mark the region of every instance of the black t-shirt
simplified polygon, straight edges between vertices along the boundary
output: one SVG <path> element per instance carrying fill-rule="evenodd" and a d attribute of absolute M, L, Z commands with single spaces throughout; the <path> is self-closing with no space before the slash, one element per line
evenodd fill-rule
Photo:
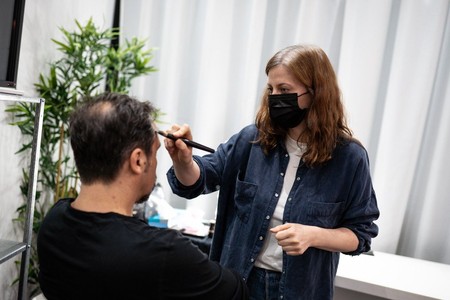
<path fill-rule="evenodd" d="M 39 231 L 37 247 L 40 264 L 39 280 L 42 291 L 48 300 L 59 299 L 208 299 L 247 299 L 246 285 L 237 274 L 213 262 L 185 237 L 175 230 L 154 228 L 135 218 L 113 213 L 89 213 L 73 209 L 70 204 L 74 199 L 62 199 L 56 203 L 46 216 Z"/>

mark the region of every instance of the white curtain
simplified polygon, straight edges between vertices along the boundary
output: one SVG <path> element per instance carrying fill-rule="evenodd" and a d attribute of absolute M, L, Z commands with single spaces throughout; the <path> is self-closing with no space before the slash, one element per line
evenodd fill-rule
<path fill-rule="evenodd" d="M 133 87 L 133 95 L 150 100 L 165 113 L 160 127 L 164 129 L 172 123 L 188 123 L 192 128 L 195 140 L 213 147 L 224 141 L 239 129 L 253 121 L 266 80 L 264 69 L 267 60 L 278 50 L 292 44 L 309 43 L 321 46 L 328 54 L 338 74 L 350 125 L 369 152 L 374 185 L 377 195 L 381 216 L 377 223 L 381 234 L 372 242 L 375 250 L 415 257 L 450 264 L 450 228 L 448 215 L 450 211 L 450 161 L 445 153 L 450 147 L 450 4 L 448 0 L 279 0 L 122 0 L 122 26 L 125 37 L 137 36 L 148 39 L 148 46 L 156 48 L 153 63 L 159 71 L 137 81 Z M 165 150 L 159 153 L 158 174 L 170 202 L 175 206 L 184 206 L 186 202 L 171 194 L 164 175 L 171 163 Z M 208 195 L 189 201 L 187 205 L 205 209 L 207 217 L 213 218 L 217 195 Z"/>

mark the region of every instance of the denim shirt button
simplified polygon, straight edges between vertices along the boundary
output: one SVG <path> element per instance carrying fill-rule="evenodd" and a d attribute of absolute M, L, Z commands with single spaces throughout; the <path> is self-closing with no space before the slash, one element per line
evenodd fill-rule
<path fill-rule="evenodd" d="M 252 258 L 249 260 L 253 263 L 254 262 L 254 258 Z"/>
<path fill-rule="evenodd" d="M 280 295 L 280 299 L 283 299 L 283 295 Z"/>
<path fill-rule="evenodd" d="M 280 195 L 277 193 L 275 193 L 275 197 L 278 197 Z"/>
<path fill-rule="evenodd" d="M 300 179 L 300 177 L 297 177 L 296 180 L 299 181 Z"/>
<path fill-rule="evenodd" d="M 263 236 L 259 236 L 259 240 L 263 240 Z"/>
<path fill-rule="evenodd" d="M 266 219 L 269 220 L 270 218 L 269 214 L 268 216 L 267 214 Z"/>
<path fill-rule="evenodd" d="M 280 176 L 284 176 L 284 175 L 283 171 L 281 174 L 280 172 Z"/>
<path fill-rule="evenodd" d="M 290 155 L 286 154 L 285 153 L 285 157 L 288 157 Z"/>
<path fill-rule="evenodd" d="M 216 185 L 215 189 L 216 187 L 216 190 L 218 190 L 220 189 L 220 185 Z"/>
<path fill-rule="evenodd" d="M 290 197 L 286 200 L 291 201 L 293 199 Z"/>

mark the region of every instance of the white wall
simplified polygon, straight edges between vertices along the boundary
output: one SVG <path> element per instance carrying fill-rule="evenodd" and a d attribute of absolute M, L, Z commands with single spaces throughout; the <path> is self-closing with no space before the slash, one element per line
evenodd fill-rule
<path fill-rule="evenodd" d="M 37 96 L 34 87 L 40 73 L 46 73 L 48 69 L 48 63 L 55 60 L 58 55 L 55 44 L 51 41 L 52 37 L 58 40 L 63 39 L 59 29 L 63 27 L 68 30 L 73 30 L 75 26 L 75 18 L 83 24 L 91 17 L 96 25 L 102 29 L 111 27 L 114 5 L 114 0 L 42 0 L 36 1 L 28 0 L 26 1 L 18 77 L 17 88 L 24 91 L 26 96 Z M 12 219 L 16 216 L 15 211 L 21 203 L 19 186 L 21 178 L 21 170 L 19 157 L 13 154 L 20 148 L 20 133 L 16 127 L 7 125 L 8 121 L 8 115 L 4 113 L 4 107 L 0 105 L 0 154 L 1 160 L 0 167 L 0 239 L 21 240 L 21 233 L 13 225 Z M 17 299 L 17 285 L 11 287 L 11 282 L 19 275 L 14 263 L 15 258 L 8 261 L 0 266 L 0 300 Z"/>

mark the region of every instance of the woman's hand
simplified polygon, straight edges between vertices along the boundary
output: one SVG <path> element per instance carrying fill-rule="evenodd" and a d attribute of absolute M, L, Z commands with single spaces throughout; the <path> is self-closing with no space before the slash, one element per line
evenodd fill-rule
<path fill-rule="evenodd" d="M 187 146 L 183 141 L 179 139 L 174 141 L 174 140 L 167 138 L 164 139 L 164 144 L 175 166 L 176 165 L 182 167 L 183 165 L 187 165 L 191 163 L 192 159 L 192 148 Z M 189 125 L 185 124 L 181 126 L 174 123 L 166 133 L 171 133 L 174 137 L 179 138 L 183 138 L 192 139 L 192 134 Z"/>
<path fill-rule="evenodd" d="M 271 228 L 270 231 L 275 234 L 275 238 L 279 241 L 277 242 L 288 255 L 302 255 L 308 248 L 312 247 L 332 252 L 350 252 L 357 249 L 359 242 L 357 237 L 354 232 L 349 229 L 344 227 L 333 229 L 321 228 L 316 226 L 312 226 L 294 223 L 287 223 Z"/>
<path fill-rule="evenodd" d="M 313 227 L 305 225 L 292 223 L 285 223 L 285 224 L 274 227 L 269 230 L 276 235 L 274 236 L 278 241 L 278 243 L 282 248 L 288 255 L 300 255 L 304 253 L 311 245 L 314 233 Z"/>
<path fill-rule="evenodd" d="M 174 171 L 177 178 L 183 185 L 187 186 L 191 186 L 197 181 L 200 176 L 200 170 L 198 166 L 194 161 L 192 155 L 192 148 L 188 146 L 180 139 L 174 140 L 167 138 L 164 139 L 164 144 L 172 160 L 173 164 Z M 171 134 L 177 138 L 186 138 L 192 140 L 192 134 L 189 125 L 185 124 L 181 126 L 175 124 L 166 132 Z"/>

